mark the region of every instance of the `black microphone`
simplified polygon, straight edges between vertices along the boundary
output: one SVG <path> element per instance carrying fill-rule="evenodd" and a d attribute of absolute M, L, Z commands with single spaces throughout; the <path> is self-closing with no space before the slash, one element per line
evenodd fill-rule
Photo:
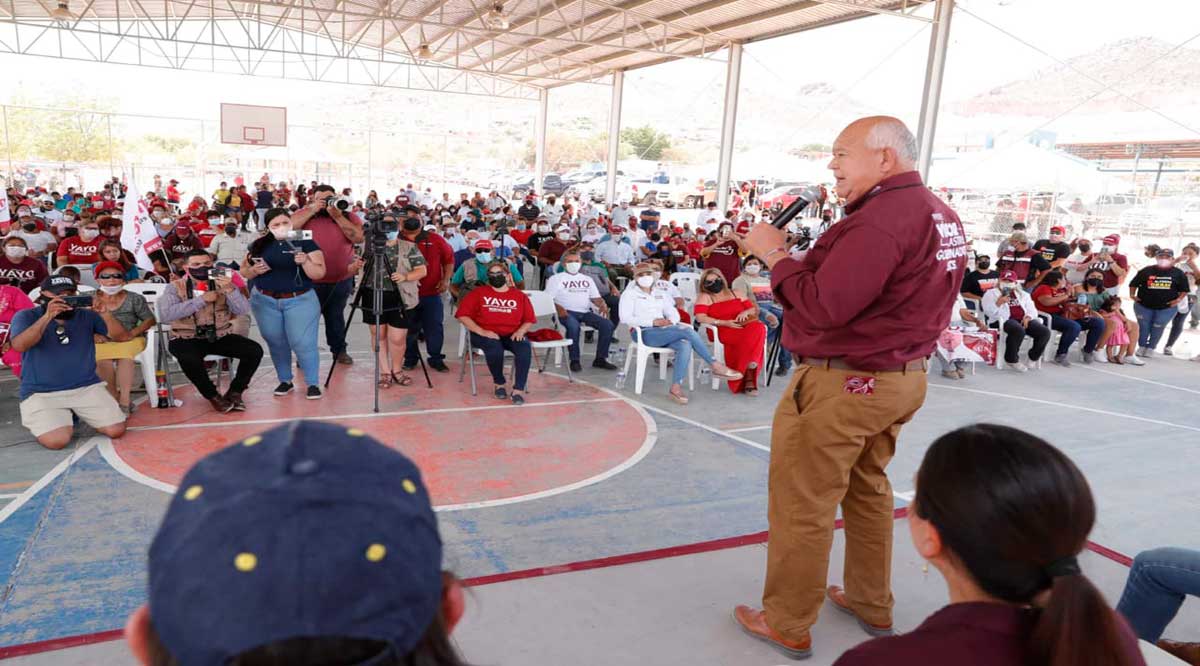
<path fill-rule="evenodd" d="M 779 229 L 784 229 L 789 222 L 798 215 L 809 205 L 813 202 L 819 200 L 820 190 L 819 186 L 813 186 L 806 187 L 789 206 L 772 219 L 772 225 Z"/>

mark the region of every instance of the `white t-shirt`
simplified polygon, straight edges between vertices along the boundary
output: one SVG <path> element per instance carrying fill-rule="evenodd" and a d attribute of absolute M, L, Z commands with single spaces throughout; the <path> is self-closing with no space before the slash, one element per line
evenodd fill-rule
<path fill-rule="evenodd" d="M 544 291 L 550 295 L 557 305 L 571 312 L 589 312 L 593 299 L 599 299 L 600 295 L 595 282 L 592 278 L 582 273 L 571 274 L 566 272 L 561 272 L 553 275 L 548 279 Z"/>
<path fill-rule="evenodd" d="M 652 287 L 652 291 L 665 293 L 675 303 L 674 299 L 682 298 L 682 295 L 677 286 L 673 283 L 664 279 L 658 279 Z"/>
<path fill-rule="evenodd" d="M 51 245 L 57 243 L 54 237 L 50 232 L 45 231 L 29 233 L 21 230 L 11 232 L 10 236 L 15 236 L 24 239 L 28 247 L 32 252 L 39 253 L 44 253 Z"/>
<path fill-rule="evenodd" d="M 710 225 L 715 221 L 722 219 L 717 213 L 715 209 L 711 211 L 704 209 L 699 212 L 694 225 L 697 230 L 707 231 Z"/>
<path fill-rule="evenodd" d="M 612 224 L 620 228 L 624 229 L 628 228 L 629 220 L 633 211 L 626 207 L 621 207 L 619 206 L 613 209 L 611 218 L 612 220 Z"/>

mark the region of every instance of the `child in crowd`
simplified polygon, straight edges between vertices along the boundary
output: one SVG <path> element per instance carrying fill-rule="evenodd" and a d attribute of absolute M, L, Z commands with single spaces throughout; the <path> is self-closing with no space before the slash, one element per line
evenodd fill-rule
<path fill-rule="evenodd" d="M 1134 357 L 1135 350 L 1127 331 L 1127 320 L 1121 309 L 1121 299 L 1117 296 L 1109 296 L 1101 305 L 1101 314 L 1111 327 L 1111 333 L 1106 341 L 1108 362 L 1116 364 L 1125 364 L 1124 357 Z"/>

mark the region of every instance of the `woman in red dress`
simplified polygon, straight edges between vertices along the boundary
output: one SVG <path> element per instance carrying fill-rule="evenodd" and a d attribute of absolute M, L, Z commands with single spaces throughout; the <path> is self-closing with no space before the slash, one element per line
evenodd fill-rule
<path fill-rule="evenodd" d="M 730 368 L 744 374 L 743 379 L 728 382 L 731 392 L 756 396 L 758 370 L 762 367 L 767 329 L 765 325 L 758 321 L 758 308 L 756 303 L 739 297 L 733 292 L 720 270 L 711 268 L 701 273 L 699 293 L 694 311 L 696 321 L 717 327 L 719 338 L 724 346 L 724 363 Z"/>

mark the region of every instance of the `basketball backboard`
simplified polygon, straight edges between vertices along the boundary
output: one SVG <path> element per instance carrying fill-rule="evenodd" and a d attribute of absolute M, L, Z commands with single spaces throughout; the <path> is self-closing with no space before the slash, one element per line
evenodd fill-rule
<path fill-rule="evenodd" d="M 231 144 L 274 146 L 287 146 L 287 107 L 278 107 L 221 103 L 221 142 Z"/>

